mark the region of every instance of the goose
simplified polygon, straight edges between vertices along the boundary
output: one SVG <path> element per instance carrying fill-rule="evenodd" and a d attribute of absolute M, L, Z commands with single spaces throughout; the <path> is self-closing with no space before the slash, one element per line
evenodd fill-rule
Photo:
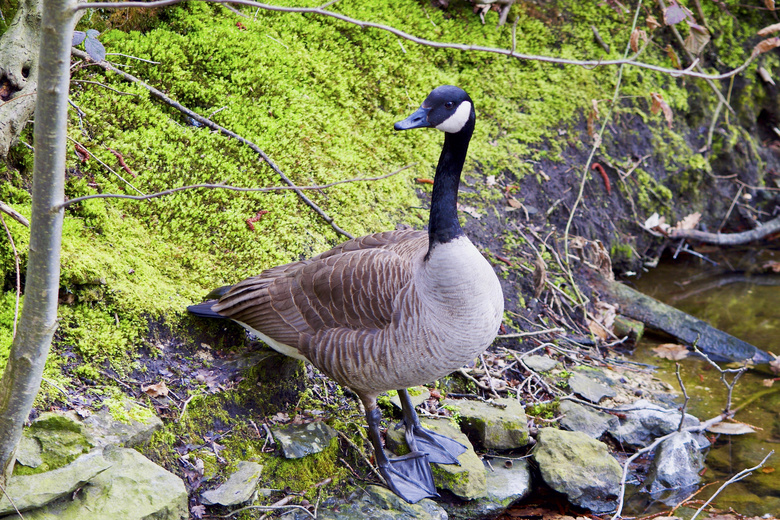
<path fill-rule="evenodd" d="M 493 268 L 463 232 L 457 217 L 458 185 L 475 123 L 475 111 L 470 96 L 458 87 L 447 85 L 435 88 L 415 112 L 393 126 L 397 131 L 428 127 L 444 131 L 444 143 L 434 177 L 428 231 L 402 230 L 382 232 L 352 239 L 309 259 L 274 267 L 219 291 L 211 300 L 188 307 L 189 312 L 202 317 L 233 319 L 280 353 L 309 362 L 338 383 L 353 390 L 364 405 L 368 431 L 378 467 L 390 490 L 412 504 L 424 498 L 438 498 L 429 463 L 458 464 L 457 457 L 467 449 L 457 442 L 422 427 L 406 388 L 436 381 L 474 360 L 493 342 L 502 321 L 504 301 L 501 287 Z M 378 394 L 396 389 L 400 398 L 405 435 L 410 454 L 389 458 L 384 451 L 380 434 L 381 413 L 377 405 Z"/>

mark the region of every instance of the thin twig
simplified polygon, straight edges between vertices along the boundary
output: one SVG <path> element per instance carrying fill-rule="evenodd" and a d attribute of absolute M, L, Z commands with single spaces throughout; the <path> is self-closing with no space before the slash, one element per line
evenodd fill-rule
<path fill-rule="evenodd" d="M 7 493 L 6 489 L 1 484 L 0 486 L 0 490 L 6 497 L 7 498 L 17 514 L 21 520 L 24 520 L 24 517 L 17 507 L 14 501 L 11 496 Z"/>
<path fill-rule="evenodd" d="M 681 389 L 683 393 L 684 399 L 683 405 L 680 407 L 681 413 L 681 417 L 679 425 L 677 431 L 681 432 L 685 421 L 686 411 L 689 400 L 690 399 L 687 393 L 686 388 L 682 380 L 680 370 L 680 363 L 676 361 L 676 376 Z"/>
<path fill-rule="evenodd" d="M 16 290 L 15 305 L 13 327 L 13 338 L 17 337 L 16 336 L 19 310 L 19 306 L 21 291 L 20 273 L 19 256 L 11 233 L 5 222 L 1 212 L 0 213 L 0 220 L 5 230 L 14 254 L 16 278 Z"/>
<path fill-rule="evenodd" d="M 319 190 L 346 183 L 378 181 L 395 175 L 417 164 L 413 163 L 390 173 L 376 177 L 347 179 L 322 185 L 308 186 L 282 186 L 258 188 L 251 188 L 239 187 L 221 184 L 199 184 L 179 187 L 147 195 L 137 196 L 122 194 L 97 194 L 79 197 L 69 200 L 55 207 L 53 211 L 58 211 L 61 209 L 85 200 L 101 198 L 116 198 L 142 201 L 169 195 L 181 191 L 193 189 L 223 189 L 242 192 L 269 192 L 291 190 Z"/>
<path fill-rule="evenodd" d="M 96 85 L 112 91 L 120 95 L 124 95 L 138 97 L 138 94 L 126 92 L 121 91 L 105 84 L 99 82 L 87 80 L 71 80 L 72 83 L 83 83 Z"/>
<path fill-rule="evenodd" d="M 690 70 L 683 71 L 654 65 L 636 60 L 648 45 L 643 46 L 639 51 L 622 59 L 610 60 L 581 60 L 517 53 L 510 49 L 488 47 L 458 43 L 439 42 L 416 37 L 408 33 L 387 25 L 355 19 L 339 13 L 325 10 L 320 7 L 310 8 L 288 7 L 266 4 L 249 0 L 203 0 L 212 3 L 224 4 L 228 3 L 249 6 L 277 12 L 307 14 L 316 14 L 329 17 L 364 28 L 372 28 L 382 30 L 418 44 L 441 49 L 452 49 L 468 52 L 485 52 L 513 57 L 517 59 L 594 68 L 600 66 L 629 65 L 675 76 L 686 76 L 714 80 L 729 78 L 743 72 L 760 54 L 751 54 L 743 64 L 732 70 L 722 74 L 711 74 Z M 184 0 L 159 0 L 148 2 L 135 1 L 125 2 L 88 2 L 75 6 L 75 10 L 123 8 L 139 7 L 143 8 L 160 7 L 179 3 Z M 80 53 L 78 57 L 83 58 L 87 53 Z"/>
<path fill-rule="evenodd" d="M 143 192 L 139 190 L 131 183 L 114 170 L 95 155 L 88 150 L 80 143 L 69 137 L 68 138 L 69 140 L 81 147 L 81 150 L 85 151 L 90 157 L 94 158 L 97 162 L 122 181 L 128 186 L 143 196 L 144 196 Z M 65 205 L 57 206 L 52 209 L 53 212 L 59 211 L 63 207 L 68 204 L 66 201 Z"/>
<path fill-rule="evenodd" d="M 29 220 L 21 214 L 5 203 L 0 200 L 0 212 L 4 212 L 10 216 L 15 220 L 24 226 L 30 228 Z"/>
<path fill-rule="evenodd" d="M 500 334 L 495 337 L 498 339 L 507 339 L 527 337 L 540 335 L 545 334 L 558 334 L 565 333 L 565 330 L 562 328 L 553 328 L 542 330 L 529 332 L 517 333 Z"/>

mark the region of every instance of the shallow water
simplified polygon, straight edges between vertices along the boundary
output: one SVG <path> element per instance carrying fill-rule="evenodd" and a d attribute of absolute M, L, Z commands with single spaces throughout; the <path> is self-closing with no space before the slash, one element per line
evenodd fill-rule
<path fill-rule="evenodd" d="M 780 274 L 753 276 L 742 274 L 726 273 L 722 267 L 713 267 L 697 259 L 665 263 L 631 283 L 644 293 L 704 320 L 712 325 L 764 350 L 780 354 Z M 707 487 L 695 497 L 706 501 L 729 478 L 741 470 L 755 466 L 771 451 L 776 450 L 764 467 L 743 480 L 730 485 L 716 497 L 714 504 L 722 509 L 732 508 L 737 512 L 748 515 L 780 515 L 780 379 L 768 386 L 768 380 L 779 377 L 765 366 L 746 372 L 734 388 L 732 408 L 741 406 L 734 419 L 756 427 L 756 433 L 744 435 L 707 435 L 715 442 L 707 455 L 703 483 L 719 482 Z M 725 408 L 728 388 L 720 381 L 720 374 L 702 358 L 690 355 L 680 362 L 684 384 L 690 397 L 688 411 L 703 420 L 717 415 Z M 650 338 L 641 342 L 634 354 L 635 360 L 659 366 L 658 377 L 679 389 L 675 373 L 675 362 L 656 357 L 651 349 L 664 340 Z M 780 260 L 780 252 L 764 251 L 760 253 L 750 252 L 731 259 L 719 258 L 720 265 L 748 269 L 747 264 L 762 265 L 769 261 Z M 719 363 L 724 368 L 735 366 Z"/>

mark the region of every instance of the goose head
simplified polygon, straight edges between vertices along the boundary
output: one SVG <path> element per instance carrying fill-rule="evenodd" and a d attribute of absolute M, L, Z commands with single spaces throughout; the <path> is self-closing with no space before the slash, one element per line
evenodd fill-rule
<path fill-rule="evenodd" d="M 475 119 L 475 113 L 472 101 L 468 94 L 461 88 L 449 85 L 445 85 L 436 88 L 431 92 L 417 111 L 404 120 L 397 122 L 394 126 L 394 130 L 406 130 L 415 128 L 432 127 L 449 134 L 467 133 L 469 137 L 473 130 Z"/>

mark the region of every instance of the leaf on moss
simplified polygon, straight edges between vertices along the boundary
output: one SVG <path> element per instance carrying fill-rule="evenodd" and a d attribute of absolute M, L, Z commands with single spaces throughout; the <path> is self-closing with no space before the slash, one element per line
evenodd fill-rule
<path fill-rule="evenodd" d="M 680 5 L 673 0 L 670 5 L 664 9 L 664 23 L 669 26 L 674 25 L 682 21 L 691 15 L 691 12 L 686 8 Z"/>
<path fill-rule="evenodd" d="M 780 31 L 780 23 L 776 23 L 768 26 L 758 31 L 757 34 L 759 36 L 766 36 L 773 33 Z"/>
<path fill-rule="evenodd" d="M 695 55 L 699 55 L 710 41 L 710 33 L 704 28 L 695 24 L 691 24 L 689 33 L 684 42 L 684 46 L 686 50 Z"/>
<path fill-rule="evenodd" d="M 92 37 L 88 37 L 84 43 L 86 52 L 87 52 L 92 60 L 96 62 L 100 62 L 105 60 L 106 55 L 106 51 L 102 43 L 96 39 Z"/>
<path fill-rule="evenodd" d="M 654 115 L 662 111 L 670 130 L 672 128 L 673 118 L 673 114 L 671 109 L 667 103 L 666 103 L 661 94 L 653 92 L 651 92 L 651 96 L 652 102 L 651 111 Z"/>
<path fill-rule="evenodd" d="M 631 50 L 635 53 L 639 51 L 639 43 L 640 37 L 645 44 L 647 41 L 647 35 L 646 31 L 638 29 L 633 29 L 630 39 L 630 46 Z"/>
<path fill-rule="evenodd" d="M 676 69 L 681 69 L 680 61 L 679 58 L 674 50 L 671 45 L 667 45 L 665 49 L 664 49 L 667 55 L 671 60 L 673 65 Z"/>
<path fill-rule="evenodd" d="M 753 50 L 751 56 L 754 57 L 769 51 L 775 48 L 780 47 L 780 37 L 774 37 L 763 40 L 756 45 Z"/>
<path fill-rule="evenodd" d="M 661 27 L 661 25 L 655 17 L 649 14 L 646 18 L 646 23 L 648 27 L 648 28 L 651 32 L 655 30 L 657 28 Z"/>
<path fill-rule="evenodd" d="M 151 397 L 164 397 L 168 395 L 169 391 L 164 381 L 160 381 L 162 382 L 155 384 L 151 384 L 147 386 L 142 386 L 142 391 Z"/>

